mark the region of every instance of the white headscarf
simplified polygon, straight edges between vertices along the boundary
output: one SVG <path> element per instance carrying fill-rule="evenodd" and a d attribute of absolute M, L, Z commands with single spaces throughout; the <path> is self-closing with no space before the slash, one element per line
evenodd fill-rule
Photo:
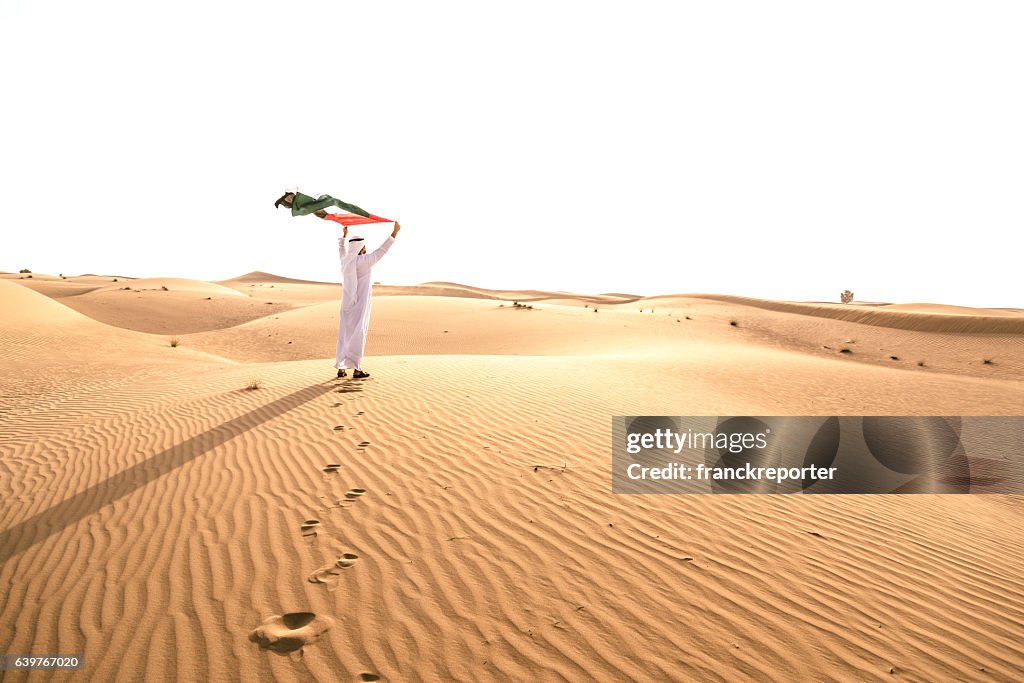
<path fill-rule="evenodd" d="M 361 236 L 355 235 L 348 238 L 348 241 L 346 253 L 346 261 L 347 261 L 356 257 L 365 245 L 365 239 Z"/>

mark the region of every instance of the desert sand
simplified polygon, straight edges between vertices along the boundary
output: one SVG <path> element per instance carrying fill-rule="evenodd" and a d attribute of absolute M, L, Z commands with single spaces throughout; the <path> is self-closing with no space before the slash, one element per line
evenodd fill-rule
<path fill-rule="evenodd" d="M 86 673 L 32 674 L 32 680 L 355 681 L 621 680 L 1016 681 L 1024 676 L 1024 498 L 1012 496 L 623 496 L 610 493 L 610 423 L 612 415 L 1020 414 L 1024 405 L 1024 312 L 927 304 L 818 304 L 711 295 L 632 296 L 489 290 L 453 283 L 375 287 L 365 381 L 334 379 L 333 362 L 340 286 L 255 273 L 223 282 L 95 276 L 0 275 L 0 653 L 85 653 Z"/>

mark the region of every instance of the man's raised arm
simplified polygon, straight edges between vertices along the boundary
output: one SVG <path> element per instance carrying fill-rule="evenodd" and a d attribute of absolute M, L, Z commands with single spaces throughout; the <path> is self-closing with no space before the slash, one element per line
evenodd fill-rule
<path fill-rule="evenodd" d="M 391 236 L 386 239 L 383 244 L 374 251 L 365 255 L 365 257 L 370 266 L 376 264 L 391 247 L 401 227 L 399 223 L 395 222 Z"/>
<path fill-rule="evenodd" d="M 347 242 L 348 226 L 344 226 L 343 236 L 338 239 L 339 251 L 339 257 L 342 264 L 344 264 L 347 248 Z"/>

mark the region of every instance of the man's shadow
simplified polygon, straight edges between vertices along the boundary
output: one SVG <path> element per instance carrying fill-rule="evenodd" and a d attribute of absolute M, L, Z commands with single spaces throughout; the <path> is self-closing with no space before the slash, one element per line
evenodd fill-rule
<path fill-rule="evenodd" d="M 336 388 L 333 382 L 306 387 L 207 430 L 144 460 L 0 532 L 0 566 L 32 546 L 38 544 L 120 499 L 243 433 L 284 414 Z"/>

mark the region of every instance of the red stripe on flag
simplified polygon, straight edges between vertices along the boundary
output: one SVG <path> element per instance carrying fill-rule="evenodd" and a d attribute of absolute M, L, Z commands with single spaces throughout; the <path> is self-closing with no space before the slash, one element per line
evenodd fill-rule
<path fill-rule="evenodd" d="M 384 223 L 393 222 L 389 219 L 371 214 L 368 218 L 354 214 L 346 213 L 328 213 L 323 219 L 330 220 L 338 223 L 344 226 L 350 226 L 377 223 Z"/>

